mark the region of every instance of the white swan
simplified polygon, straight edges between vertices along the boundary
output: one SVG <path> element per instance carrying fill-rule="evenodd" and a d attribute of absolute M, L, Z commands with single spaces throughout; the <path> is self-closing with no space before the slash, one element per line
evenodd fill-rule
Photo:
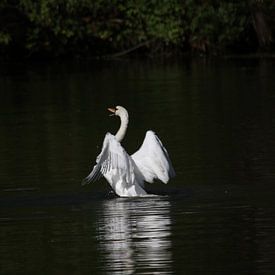
<path fill-rule="evenodd" d="M 143 144 L 137 152 L 130 156 L 123 148 L 120 143 L 125 136 L 128 124 L 128 112 L 124 107 L 116 106 L 116 108 L 107 108 L 112 114 L 120 117 L 121 123 L 120 127 L 115 136 L 109 133 L 106 134 L 101 153 L 97 156 L 96 163 L 91 173 L 83 180 L 83 185 L 104 176 L 109 183 L 116 194 L 121 197 L 147 196 L 147 193 L 144 189 L 144 181 L 152 183 L 156 178 L 166 184 L 171 177 L 176 175 L 168 155 L 167 151 L 155 133 L 151 130 L 147 131 Z"/>

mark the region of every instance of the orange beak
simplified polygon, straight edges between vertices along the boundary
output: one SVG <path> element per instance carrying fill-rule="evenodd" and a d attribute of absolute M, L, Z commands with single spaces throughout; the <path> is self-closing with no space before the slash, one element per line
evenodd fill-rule
<path fill-rule="evenodd" d="M 109 111 L 112 113 L 114 113 L 110 115 L 114 115 L 116 111 L 115 108 L 108 108 L 108 112 Z"/>

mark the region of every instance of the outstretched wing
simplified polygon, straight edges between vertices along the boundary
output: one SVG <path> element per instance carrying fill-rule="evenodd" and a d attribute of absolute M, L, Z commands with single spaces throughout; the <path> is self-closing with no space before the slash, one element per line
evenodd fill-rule
<path fill-rule="evenodd" d="M 175 172 L 170 159 L 167 151 L 156 134 L 152 131 L 147 131 L 144 141 L 142 145 L 138 151 L 131 156 L 135 163 L 138 168 L 147 182 L 152 183 L 155 179 L 160 179 L 163 183 L 167 183 L 170 178 L 175 176 Z"/>
<path fill-rule="evenodd" d="M 105 136 L 101 153 L 97 156 L 96 163 L 91 172 L 82 182 L 82 184 L 86 184 L 96 180 L 110 172 L 111 170 L 115 169 L 116 173 L 118 173 L 124 180 L 125 178 L 126 183 L 130 183 L 134 175 L 135 170 L 135 166 L 134 162 L 114 136 L 109 133 L 108 132 Z"/>

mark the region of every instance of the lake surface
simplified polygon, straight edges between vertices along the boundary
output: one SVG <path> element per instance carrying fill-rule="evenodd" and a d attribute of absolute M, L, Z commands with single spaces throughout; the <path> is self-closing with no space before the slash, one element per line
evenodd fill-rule
<path fill-rule="evenodd" d="M 0 274 L 229 274 L 275 274 L 275 115 L 275 102 L 274 59 L 236 59 L 210 60 L 201 59 L 169 62 L 125 61 L 41 65 L 2 64 L 0 68 Z M 106 132 L 115 133 L 119 125 L 118 118 L 108 116 L 107 107 L 122 105 L 128 109 L 130 117 L 129 128 L 123 145 L 130 154 L 136 151 L 142 143 L 146 130 L 151 129 L 157 133 L 170 154 L 177 176 L 166 185 L 158 183 L 146 186 L 148 191 L 159 196 L 147 198 L 118 198 L 113 194 L 104 179 L 89 185 L 81 186 L 82 179 L 89 173 L 100 150 Z"/>

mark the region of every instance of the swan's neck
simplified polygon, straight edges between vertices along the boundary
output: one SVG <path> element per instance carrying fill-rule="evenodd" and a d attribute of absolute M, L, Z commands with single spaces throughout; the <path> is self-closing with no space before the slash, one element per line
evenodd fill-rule
<path fill-rule="evenodd" d="M 123 139 L 126 133 L 126 132 L 128 125 L 129 120 L 128 115 L 127 113 L 124 113 L 120 115 L 120 118 L 121 122 L 120 127 L 118 131 L 115 136 L 118 141 L 121 142 Z"/>

